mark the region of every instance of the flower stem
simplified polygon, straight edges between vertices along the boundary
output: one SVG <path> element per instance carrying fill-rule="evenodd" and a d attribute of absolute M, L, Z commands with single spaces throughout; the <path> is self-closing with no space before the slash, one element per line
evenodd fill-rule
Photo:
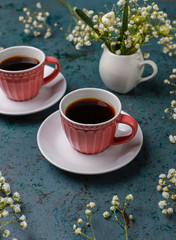
<path fill-rule="evenodd" d="M 126 220 L 124 214 L 124 210 L 126 209 L 123 209 L 122 214 L 124 222 L 125 227 L 124 225 L 124 227 L 126 236 L 126 240 L 128 240 L 128 234 L 127 230 L 128 226 L 127 227 Z"/>
<path fill-rule="evenodd" d="M 114 212 L 115 218 L 121 226 L 121 227 L 125 229 L 125 226 L 121 223 L 116 214 L 116 212 Z"/>
<path fill-rule="evenodd" d="M 97 240 L 94 238 L 92 238 L 88 236 L 81 232 L 81 235 L 86 238 L 90 240 Z"/>
<path fill-rule="evenodd" d="M 92 224 L 91 219 L 91 217 L 88 217 L 88 219 L 92 232 L 93 236 L 93 240 L 96 240 L 95 235 Z"/>

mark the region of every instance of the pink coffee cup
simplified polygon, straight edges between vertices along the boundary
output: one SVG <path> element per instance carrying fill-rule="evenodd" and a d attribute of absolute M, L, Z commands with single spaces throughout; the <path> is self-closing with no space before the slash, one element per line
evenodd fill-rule
<path fill-rule="evenodd" d="M 116 145 L 125 143 L 131 140 L 135 135 L 137 131 L 138 127 L 136 120 L 132 117 L 121 113 L 121 103 L 118 97 L 110 92 L 102 89 L 94 88 L 83 88 L 71 92 L 66 95 L 61 101 L 59 107 L 62 125 L 69 142 L 73 148 L 82 153 L 89 154 L 93 154 L 98 153 L 104 150 L 111 145 Z M 99 99 L 107 103 L 113 107 L 115 111 L 115 115 L 110 119 L 104 122 L 93 124 L 89 124 L 79 123 L 74 121 L 70 119 L 66 116 L 66 109 L 72 104 L 77 101 L 81 99 L 85 99 L 87 98 L 94 98 Z M 128 124 L 131 128 L 131 133 L 125 136 L 118 136 L 118 123 Z"/>
<path fill-rule="evenodd" d="M 0 68 L 0 86 L 2 90 L 7 97 L 12 100 L 19 101 L 23 101 L 31 99 L 35 97 L 38 93 L 41 87 L 46 84 L 52 80 L 57 76 L 60 71 L 60 63 L 55 57 L 49 56 L 46 57 L 44 53 L 40 49 L 30 46 L 16 46 L 10 47 L 5 49 L 0 52 L 0 64 L 7 59 L 9 59 L 16 56 L 34 58 L 38 60 L 38 64 L 36 66 L 23 70 L 5 70 Z M 54 71 L 48 76 L 44 78 L 44 66 L 50 63 L 54 63 L 55 67 Z"/>

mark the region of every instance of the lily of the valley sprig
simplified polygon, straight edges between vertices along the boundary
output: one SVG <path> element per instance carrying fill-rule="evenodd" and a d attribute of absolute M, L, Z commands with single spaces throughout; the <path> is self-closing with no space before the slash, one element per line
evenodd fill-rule
<path fill-rule="evenodd" d="M 21 214 L 21 209 L 20 202 L 21 204 L 20 195 L 18 192 L 16 192 L 12 194 L 11 191 L 9 183 L 7 183 L 4 176 L 3 177 L 0 171 L 0 231 L 2 231 L 2 236 L 5 238 L 7 238 L 12 235 L 11 234 L 10 230 L 6 229 L 7 225 L 14 224 L 19 224 L 19 226 L 23 229 L 25 229 L 27 227 L 26 216 Z M 15 238 L 11 238 L 11 240 L 18 240 Z"/>
<path fill-rule="evenodd" d="M 159 201 L 158 205 L 160 209 L 161 209 L 163 214 L 173 214 L 174 210 L 174 207 L 176 203 L 176 171 L 173 167 L 171 170 L 170 168 L 167 175 L 165 174 L 164 173 L 159 175 L 159 185 L 157 186 L 157 190 L 161 192 L 162 192 L 162 194 L 163 200 Z"/>
<path fill-rule="evenodd" d="M 133 221 L 134 219 L 132 215 L 128 215 L 126 211 L 126 209 L 129 204 L 129 202 L 133 200 L 133 196 L 134 195 L 131 194 L 127 195 L 123 204 L 121 204 L 118 196 L 117 195 L 113 196 L 111 204 L 113 205 L 110 208 L 111 214 L 109 211 L 105 211 L 103 214 L 103 215 L 105 219 L 109 219 L 113 220 L 114 219 L 125 231 L 126 240 L 128 240 L 128 229 L 130 226 L 130 221 Z M 121 216 L 118 215 L 120 214 Z"/>
<path fill-rule="evenodd" d="M 5 177 L 3 176 L 2 175 L 0 170 L 0 231 L 2 231 L 2 236 L 5 238 L 7 238 L 12 235 L 11 234 L 10 230 L 6 229 L 7 225 L 14 224 L 14 223 L 19 224 L 22 229 L 24 229 L 27 227 L 26 216 L 21 214 L 21 209 L 20 202 L 21 204 L 20 194 L 17 192 L 16 192 L 12 194 L 11 191 L 9 183 L 7 183 Z M 11 240 L 18 240 L 15 238 L 11 238 Z"/>
<path fill-rule="evenodd" d="M 33 12 L 28 8 L 27 7 L 23 8 L 23 12 L 24 12 L 26 16 L 19 16 L 19 21 L 23 23 L 25 27 L 24 29 L 24 33 L 27 34 L 33 33 L 33 34 L 35 37 L 43 35 L 45 39 L 46 38 L 49 38 L 51 35 L 51 27 L 48 25 L 47 20 L 47 19 L 50 14 L 48 11 L 42 10 L 42 6 L 40 2 L 39 1 L 36 5 L 37 11 Z"/>
<path fill-rule="evenodd" d="M 101 41 L 102 48 L 106 47 L 113 53 L 121 55 L 128 55 L 136 53 L 141 46 L 148 43 L 152 39 L 160 39 L 159 44 L 164 44 L 164 48 L 163 51 L 168 53 L 169 55 L 176 54 L 176 46 L 173 42 L 175 37 L 175 28 L 171 25 L 171 21 L 167 18 L 167 14 L 160 10 L 157 4 L 153 3 L 149 5 L 146 0 L 143 1 L 143 6 L 140 5 L 138 0 L 120 0 L 115 4 L 113 4 L 112 9 L 106 9 L 106 12 L 98 12 L 96 13 L 92 10 L 83 9 L 83 11 L 75 7 L 75 11 L 78 18 L 76 25 L 72 31 L 67 37 L 67 41 L 68 40 L 73 42 L 77 50 L 84 46 L 90 46 L 93 41 Z"/>
<path fill-rule="evenodd" d="M 95 203 L 93 202 L 89 202 L 91 203 L 87 204 L 85 212 L 87 218 L 87 222 L 85 226 L 83 227 L 79 226 L 84 223 L 83 222 L 82 218 L 79 218 L 77 221 L 77 225 L 75 224 L 73 225 L 73 229 L 76 235 L 81 236 L 84 238 L 86 238 L 92 240 L 96 240 L 95 234 L 94 231 L 92 224 L 92 215 L 95 207 Z M 88 226 L 90 226 L 92 234 L 92 237 L 89 237 L 89 236 L 85 234 L 85 228 Z"/>
<path fill-rule="evenodd" d="M 118 196 L 117 195 L 113 196 L 111 203 L 110 211 L 106 211 L 103 213 L 103 217 L 107 220 L 113 220 L 117 222 L 125 231 L 125 236 L 126 240 L 128 240 L 128 229 L 130 225 L 130 221 L 132 221 L 134 220 L 132 215 L 127 216 L 126 209 L 129 205 L 129 202 L 133 200 L 133 196 L 134 195 L 130 194 L 128 195 L 127 195 L 123 204 L 121 204 Z M 92 222 L 92 216 L 94 212 L 95 204 L 94 202 L 89 202 L 91 203 L 87 204 L 85 212 L 87 219 L 87 221 L 84 225 L 84 222 L 82 218 L 80 218 L 77 220 L 77 224 L 74 224 L 73 227 L 75 234 L 81 237 L 91 240 L 96 240 L 96 238 Z M 92 236 L 89 236 L 85 233 L 88 226 L 92 229 L 91 230 Z"/>
<path fill-rule="evenodd" d="M 42 4 L 39 2 L 36 3 L 36 11 L 33 11 L 27 7 L 23 8 L 23 12 L 25 15 L 26 16 L 21 15 L 18 20 L 24 24 L 24 33 L 28 35 L 32 34 L 35 37 L 37 37 L 41 36 L 45 38 L 46 39 L 52 36 L 52 27 L 48 22 L 48 18 L 50 15 L 49 11 L 48 10 L 54 7 L 58 4 L 61 3 L 65 5 L 68 9 L 70 13 L 71 17 L 71 21 L 70 24 L 71 26 L 72 18 L 74 19 L 73 12 L 73 10 L 71 6 L 67 1 L 61 0 L 57 0 L 57 1 L 47 7 L 46 9 L 42 9 Z M 55 22 L 52 26 L 57 27 L 59 23 Z M 62 27 L 60 27 L 60 30 L 62 30 Z M 68 31 L 70 27 L 69 25 L 68 29 Z"/>
<path fill-rule="evenodd" d="M 176 68 L 175 67 L 172 71 L 172 73 L 169 77 L 169 80 L 167 79 L 164 80 L 164 83 L 167 84 L 168 84 L 174 87 L 175 89 L 172 89 L 170 92 L 170 94 L 176 94 Z M 170 105 L 171 106 L 165 109 L 165 113 L 169 114 L 169 118 L 176 120 L 176 100 L 172 100 Z M 169 139 L 171 143 L 176 143 L 176 135 L 169 135 Z"/>

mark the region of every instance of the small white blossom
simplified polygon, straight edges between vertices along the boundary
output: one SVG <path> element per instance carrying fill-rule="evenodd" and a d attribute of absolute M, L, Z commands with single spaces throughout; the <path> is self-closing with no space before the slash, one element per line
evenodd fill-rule
<path fill-rule="evenodd" d="M 13 199 L 11 198 L 7 198 L 7 202 L 9 205 L 13 204 Z"/>
<path fill-rule="evenodd" d="M 85 213 L 86 215 L 90 215 L 91 214 L 91 210 L 87 209 L 86 209 Z"/>
<path fill-rule="evenodd" d="M 171 106 L 172 106 L 176 105 L 176 101 L 174 100 L 171 101 Z"/>
<path fill-rule="evenodd" d="M 117 195 L 115 195 L 114 197 L 113 195 L 112 201 L 119 201 L 119 199 Z"/>
<path fill-rule="evenodd" d="M 167 209 L 163 209 L 162 212 L 163 214 L 167 214 Z"/>
<path fill-rule="evenodd" d="M 118 6 L 120 6 L 124 5 L 126 1 L 124 0 L 119 0 L 117 3 Z"/>
<path fill-rule="evenodd" d="M 162 179 L 159 179 L 159 185 L 164 186 L 165 186 L 166 182 Z"/>
<path fill-rule="evenodd" d="M 171 173 L 172 177 L 176 172 L 176 171 L 173 167 L 172 169 L 169 169 L 168 174 L 169 176 Z"/>
<path fill-rule="evenodd" d="M 126 200 L 130 201 L 133 200 L 133 196 L 134 195 L 130 194 L 126 196 Z"/>
<path fill-rule="evenodd" d="M 136 44 L 135 47 L 137 49 L 141 48 L 140 47 L 140 44 Z"/>
<path fill-rule="evenodd" d="M 166 200 L 162 200 L 164 201 L 160 201 L 158 204 L 159 208 L 163 209 L 166 205 L 167 205 Z"/>
<path fill-rule="evenodd" d="M 160 173 L 159 178 L 163 178 L 161 179 L 166 178 L 166 175 L 165 174 L 161 174 Z"/>
<path fill-rule="evenodd" d="M 103 16 L 102 19 L 103 24 L 107 25 L 108 26 L 112 26 L 115 20 L 115 15 L 113 11 L 112 11 L 108 13 Z"/>
<path fill-rule="evenodd" d="M 9 213 L 7 210 L 3 210 L 1 214 L 3 218 L 4 217 L 6 217 L 10 214 Z"/>
<path fill-rule="evenodd" d="M 89 205 L 92 210 L 95 206 L 95 203 L 94 202 L 90 202 Z"/>
<path fill-rule="evenodd" d="M 158 191 L 161 191 L 162 189 L 161 185 L 158 185 L 157 188 Z"/>
<path fill-rule="evenodd" d="M 176 177 L 174 177 L 169 181 L 172 182 L 174 184 L 176 184 Z"/>
<path fill-rule="evenodd" d="M 18 204 L 14 205 L 12 205 L 13 209 L 15 213 L 20 213 L 21 211 L 20 205 Z"/>
<path fill-rule="evenodd" d="M 49 38 L 52 34 L 50 31 L 47 31 L 44 36 L 45 39 Z"/>
<path fill-rule="evenodd" d="M 83 221 L 80 217 L 77 222 L 78 222 L 78 224 L 82 223 Z"/>
<path fill-rule="evenodd" d="M 110 209 L 110 210 L 114 212 L 118 209 L 114 206 L 111 206 Z"/>
<path fill-rule="evenodd" d="M 23 21 L 24 20 L 24 16 L 19 16 L 18 20 L 21 21 Z"/>
<path fill-rule="evenodd" d="M 165 192 L 169 191 L 169 190 L 168 186 L 164 186 L 166 187 L 163 187 L 163 191 Z"/>
<path fill-rule="evenodd" d="M 117 206 L 116 207 L 120 205 L 121 204 L 117 201 L 113 201 L 113 199 L 111 203 L 113 206 Z"/>
<path fill-rule="evenodd" d="M 75 234 L 77 235 L 81 235 L 81 228 L 77 228 L 76 230 L 75 228 Z"/>
<path fill-rule="evenodd" d="M 171 198 L 173 201 L 176 200 L 176 195 L 172 194 L 174 195 L 171 195 Z"/>
<path fill-rule="evenodd" d="M 77 227 L 75 223 L 73 226 L 73 230 L 75 231 Z"/>
<path fill-rule="evenodd" d="M 24 29 L 24 32 L 27 34 L 31 33 L 30 32 L 30 30 L 28 29 Z"/>
<path fill-rule="evenodd" d="M 4 238 L 8 238 L 10 235 L 10 231 L 8 230 L 4 230 L 3 235 Z"/>
<path fill-rule="evenodd" d="M 21 228 L 26 229 L 27 227 L 27 222 L 25 221 L 24 221 L 20 222 L 20 224 Z"/>
<path fill-rule="evenodd" d="M 2 189 L 6 192 L 10 192 L 10 185 L 8 183 L 4 183 L 2 187 Z"/>
<path fill-rule="evenodd" d="M 20 199 L 20 194 L 17 192 L 16 191 L 13 195 L 14 198 L 16 198 Z"/>
<path fill-rule="evenodd" d="M 176 143 L 176 136 L 170 135 L 169 134 L 169 139 L 171 143 Z"/>
<path fill-rule="evenodd" d="M 148 53 L 144 53 L 144 58 L 146 59 L 150 57 L 150 54 Z"/>
<path fill-rule="evenodd" d="M 36 7 L 40 9 L 42 7 L 40 2 L 39 1 L 36 5 Z"/>
<path fill-rule="evenodd" d="M 106 219 L 108 219 L 110 216 L 109 212 L 107 211 L 106 210 L 103 214 L 103 217 Z"/>
<path fill-rule="evenodd" d="M 168 208 L 167 211 L 168 214 L 172 214 L 173 212 L 173 208 Z"/>
<path fill-rule="evenodd" d="M 67 37 L 67 40 L 71 42 L 71 40 L 72 42 L 74 38 L 73 34 L 69 34 Z"/>
<path fill-rule="evenodd" d="M 164 198 L 168 199 L 169 197 L 169 193 L 167 192 L 163 192 L 162 195 Z"/>
<path fill-rule="evenodd" d="M 27 216 L 23 215 L 18 219 L 21 221 L 25 221 L 26 219 L 26 217 Z"/>

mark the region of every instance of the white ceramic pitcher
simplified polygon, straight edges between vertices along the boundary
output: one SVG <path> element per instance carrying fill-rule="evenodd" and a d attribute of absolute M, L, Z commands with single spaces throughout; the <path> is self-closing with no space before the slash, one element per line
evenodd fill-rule
<path fill-rule="evenodd" d="M 99 65 L 99 72 L 102 80 L 107 87 L 112 90 L 119 93 L 126 93 L 133 89 L 139 83 L 150 79 L 156 75 L 158 71 L 157 65 L 152 61 L 150 60 L 145 60 L 145 62 L 142 54 L 141 51 L 132 55 L 118 55 L 114 54 L 111 52 L 106 48 L 105 48 L 101 57 Z M 148 76 L 143 78 L 142 76 L 144 69 L 144 65 L 147 64 L 151 66 L 153 70 L 152 74 Z"/>

